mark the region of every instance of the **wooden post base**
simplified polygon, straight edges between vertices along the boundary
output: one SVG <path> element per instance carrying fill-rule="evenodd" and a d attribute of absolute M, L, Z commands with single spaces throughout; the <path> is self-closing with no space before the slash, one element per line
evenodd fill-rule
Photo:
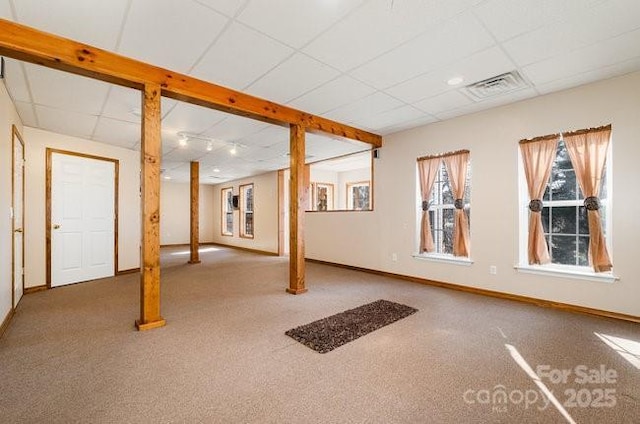
<path fill-rule="evenodd" d="M 191 264 L 198 264 L 202 262 L 199 260 L 189 260 L 188 263 Z"/>
<path fill-rule="evenodd" d="M 138 331 L 144 331 L 162 327 L 166 325 L 166 320 L 162 318 L 158 320 L 146 323 L 141 323 L 139 319 L 135 321 L 135 325 Z"/>
<path fill-rule="evenodd" d="M 302 294 L 308 291 L 308 289 L 306 288 L 302 288 L 296 289 L 286 288 L 286 292 L 290 294 L 299 295 L 297 294 Z"/>

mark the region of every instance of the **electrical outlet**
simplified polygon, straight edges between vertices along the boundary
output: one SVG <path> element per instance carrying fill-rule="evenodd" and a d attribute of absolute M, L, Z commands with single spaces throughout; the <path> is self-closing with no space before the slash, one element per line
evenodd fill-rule
<path fill-rule="evenodd" d="M 491 275 L 496 275 L 497 273 L 497 267 L 495 265 L 491 265 L 489 271 Z"/>
<path fill-rule="evenodd" d="M 392 253 L 391 258 L 393 262 L 397 262 L 398 261 L 398 257 L 397 253 Z"/>

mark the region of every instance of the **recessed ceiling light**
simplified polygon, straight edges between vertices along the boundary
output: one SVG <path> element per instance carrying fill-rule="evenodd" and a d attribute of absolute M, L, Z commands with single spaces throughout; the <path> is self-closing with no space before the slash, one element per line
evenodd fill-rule
<path fill-rule="evenodd" d="M 211 151 L 213 150 L 213 145 L 211 141 L 210 141 L 207 143 L 206 150 L 210 152 Z"/>
<path fill-rule="evenodd" d="M 165 180 L 170 180 L 171 178 L 171 176 L 167 175 L 165 176 L 164 177 Z"/>
<path fill-rule="evenodd" d="M 179 146 L 182 147 L 186 147 L 188 142 L 188 137 L 184 136 L 182 136 L 179 140 Z"/>
<path fill-rule="evenodd" d="M 455 86 L 461 84 L 464 80 L 464 78 L 459 76 L 455 77 L 453 77 L 448 80 L 447 79 L 447 84 L 451 86 Z"/>
<path fill-rule="evenodd" d="M 235 143 L 229 151 L 230 154 L 232 155 L 236 155 L 237 153 L 237 145 L 236 147 Z"/>
<path fill-rule="evenodd" d="M 215 173 L 219 173 L 220 171 L 220 169 L 218 168 L 214 168 L 213 171 Z"/>

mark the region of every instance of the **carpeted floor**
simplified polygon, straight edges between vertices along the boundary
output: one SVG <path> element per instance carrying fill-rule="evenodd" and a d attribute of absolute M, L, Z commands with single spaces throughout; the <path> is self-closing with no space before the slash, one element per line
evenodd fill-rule
<path fill-rule="evenodd" d="M 640 339 L 639 325 L 440 289 L 317 264 L 307 264 L 307 293 L 296 297 L 285 293 L 288 268 L 286 259 L 222 249 L 201 253 L 201 265 L 188 265 L 184 248 L 163 249 L 162 308 L 167 327 L 143 333 L 133 331 L 139 305 L 138 274 L 67 286 L 25 296 L 0 344 L 0 422 L 5 423 L 516 423 L 636 423 L 640 421 L 640 370 L 620 354 L 633 355 Z M 285 335 L 284 331 L 379 299 L 410 305 L 421 311 L 340 347 L 326 355 L 320 355 Z M 546 389 L 552 392 L 557 406 L 541 393 Z M 593 379 L 581 379 L 586 372 Z"/>

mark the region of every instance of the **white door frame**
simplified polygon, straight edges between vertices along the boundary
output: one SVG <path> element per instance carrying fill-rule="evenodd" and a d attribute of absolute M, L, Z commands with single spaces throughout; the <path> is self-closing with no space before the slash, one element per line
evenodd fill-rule
<path fill-rule="evenodd" d="M 119 172 L 119 160 L 110 158 L 81 153 L 51 148 L 46 148 L 46 201 L 45 205 L 46 213 L 46 286 L 50 290 L 52 280 L 51 276 L 52 258 L 52 183 L 52 156 L 54 153 L 110 162 L 114 162 L 114 265 L 114 275 L 118 274 L 118 224 Z"/>
<path fill-rule="evenodd" d="M 15 125 L 12 125 L 12 309 L 15 309 L 20 300 L 24 294 L 24 278 L 25 256 L 25 234 L 24 230 L 25 226 L 25 168 L 25 144 L 21 135 Z M 15 214 L 16 206 L 15 202 L 16 194 L 16 184 L 15 173 L 18 166 L 22 167 L 21 180 L 20 182 L 22 195 L 20 211 L 21 211 L 20 227 L 16 229 L 16 218 Z M 16 263 L 16 240 L 17 234 L 21 234 L 21 259 L 19 264 Z M 20 273 L 21 289 L 22 294 L 19 299 L 16 299 L 16 273 Z M 16 149 L 19 143 L 21 147 L 22 153 L 22 160 L 20 164 L 16 164 Z"/>

